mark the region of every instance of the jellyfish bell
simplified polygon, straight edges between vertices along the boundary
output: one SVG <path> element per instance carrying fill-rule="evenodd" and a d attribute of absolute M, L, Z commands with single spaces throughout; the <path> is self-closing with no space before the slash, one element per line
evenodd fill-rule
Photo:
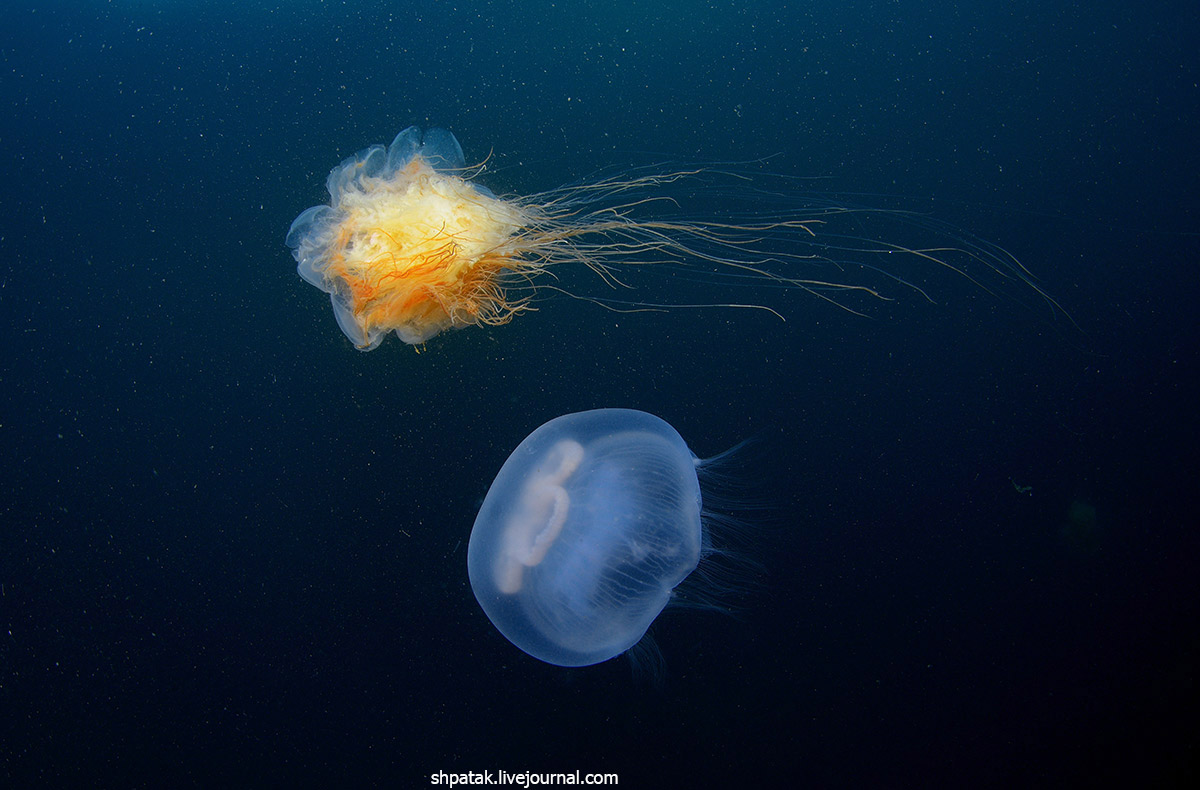
<path fill-rule="evenodd" d="M 570 667 L 596 664 L 626 652 L 642 641 L 652 623 L 667 606 L 677 601 L 677 590 L 693 579 L 704 589 L 687 604 L 701 605 L 721 592 L 707 567 L 717 562 L 711 531 L 715 523 L 705 505 L 701 473 L 707 463 L 696 458 L 676 430 L 656 416 L 629 409 L 601 409 L 561 416 L 537 428 L 513 451 L 490 486 L 471 533 L 467 555 L 469 579 L 476 599 L 497 630 L 524 652 L 547 663 Z"/>
<path fill-rule="evenodd" d="M 1012 284 L 1032 290 L 1056 307 L 1014 258 L 1001 249 L 911 213 L 871 210 L 820 198 L 802 199 L 752 183 L 746 174 L 724 168 L 634 168 L 529 196 L 498 196 L 472 179 L 481 168 L 467 168 L 459 141 L 447 130 L 409 127 L 388 146 L 373 145 L 334 167 L 327 180 L 330 203 L 305 210 L 294 220 L 286 238 L 301 278 L 329 294 L 338 326 L 359 350 L 372 351 L 390 331 L 408 344 L 420 345 L 447 329 L 506 323 L 546 295 L 565 294 L 620 311 L 706 307 L 748 308 L 784 317 L 758 298 L 759 290 L 745 300 L 726 298 L 744 287 L 800 289 L 856 313 L 855 299 L 887 300 L 884 285 L 897 285 L 933 301 L 914 276 L 896 271 L 897 257 L 956 272 L 986 289 Z M 639 274 L 681 270 L 727 297 L 720 301 L 679 299 L 679 278 L 669 281 L 670 293 L 636 290 Z M 866 219 L 892 219 L 933 234 L 939 243 L 924 245 L 856 234 Z M 716 215 L 690 217 L 677 207 L 688 194 L 706 194 L 718 201 Z M 603 285 L 601 293 L 575 288 L 564 275 L 568 268 L 593 273 Z"/>
<path fill-rule="evenodd" d="M 507 301 L 497 274 L 522 265 L 511 242 L 527 221 L 517 207 L 464 178 L 464 158 L 457 140 L 447 130 L 409 128 L 400 133 L 387 148 L 377 144 L 343 161 L 327 177 L 330 204 L 308 208 L 294 220 L 286 239 L 298 264 L 298 274 L 309 283 L 329 293 L 339 327 L 360 350 L 373 350 L 390 330 L 408 344 L 421 344 L 447 328 L 507 322 L 524 304 Z"/>

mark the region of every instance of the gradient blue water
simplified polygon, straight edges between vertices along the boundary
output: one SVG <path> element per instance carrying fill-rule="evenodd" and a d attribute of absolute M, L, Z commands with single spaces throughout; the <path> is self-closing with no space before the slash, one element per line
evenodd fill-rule
<path fill-rule="evenodd" d="M 959 4 L 707 2 L 221 3 L 72 2 L 0 8 L 0 175 L 6 188 L 0 242 L 0 778 L 14 785 L 422 784 L 433 770 L 614 770 L 626 785 L 770 783 L 780 770 L 836 785 L 1090 782 L 1137 769 L 1140 783 L 1163 783 L 1186 767 L 1180 701 L 1194 684 L 1197 337 L 1197 8 L 1014 2 L 983 9 Z M 506 327 L 450 333 L 419 355 L 401 344 L 360 355 L 335 330 L 321 296 L 298 279 L 282 237 L 298 212 L 321 201 L 330 166 L 412 124 L 452 129 L 470 162 L 489 158 L 488 187 L 522 195 L 646 161 L 756 162 L 810 190 L 929 215 L 1005 246 L 1066 306 L 1079 326 L 959 283 L 864 319 L 798 293 L 785 315 L 701 310 L 625 314 L 562 298 Z M 609 406 L 640 408 L 668 419 L 702 456 L 759 436 L 748 470 L 771 504 L 761 591 L 717 629 L 708 615 L 663 622 L 666 679 L 658 691 L 633 682 L 618 661 L 572 672 L 517 659 L 475 604 L 462 569 L 468 533 L 495 470 L 531 429 L 562 413 Z M 717 201 L 688 204 L 700 216 L 722 216 Z"/>

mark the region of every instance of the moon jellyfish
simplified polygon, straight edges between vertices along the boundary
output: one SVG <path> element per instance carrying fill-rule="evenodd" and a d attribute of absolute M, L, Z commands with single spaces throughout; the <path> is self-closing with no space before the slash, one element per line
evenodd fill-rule
<path fill-rule="evenodd" d="M 523 440 L 503 465 L 485 497 L 470 536 L 467 560 L 472 591 L 489 619 L 508 640 L 529 655 L 555 665 L 573 667 L 600 663 L 634 647 L 673 597 L 676 589 L 712 552 L 697 471 L 706 463 L 695 457 L 679 434 L 667 422 L 645 412 L 625 409 L 602 409 L 566 415 L 547 422 Z"/>
<path fill-rule="evenodd" d="M 1002 249 L 909 213 L 867 209 L 765 189 L 742 173 L 714 168 L 628 170 L 529 196 L 499 196 L 473 180 L 485 166 L 467 168 L 461 146 L 449 130 L 407 128 L 386 147 L 374 144 L 341 162 L 327 177 L 329 204 L 308 208 L 293 221 L 286 238 L 302 279 L 329 294 L 338 326 L 359 350 L 372 351 L 390 331 L 406 343 L 420 345 L 447 329 L 503 324 L 533 307 L 539 295 L 563 293 L 621 311 L 691 307 L 744 307 L 780 313 L 751 299 L 741 303 L 727 297 L 746 285 L 802 289 L 856 313 L 855 298 L 890 299 L 880 288 L 896 284 L 932 301 L 913 274 L 897 272 L 897 258 L 951 270 L 990 290 L 983 280 L 1023 284 L 1045 297 L 1018 262 Z M 683 269 L 664 298 L 638 295 L 629 280 L 641 270 Z M 863 230 L 884 217 L 931 231 L 940 244 L 909 244 L 904 234 Z M 564 265 L 592 271 L 610 294 L 580 293 L 564 285 Z M 680 207 L 700 195 L 716 200 L 717 215 L 688 216 Z M 697 275 L 709 287 L 689 303 L 681 286 Z M 846 280 L 851 270 L 865 277 Z"/>

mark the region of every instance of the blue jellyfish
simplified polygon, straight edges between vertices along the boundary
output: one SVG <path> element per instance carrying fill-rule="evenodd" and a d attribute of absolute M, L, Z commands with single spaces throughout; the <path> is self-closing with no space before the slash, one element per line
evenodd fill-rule
<path fill-rule="evenodd" d="M 510 455 L 487 493 L 471 533 L 468 552 L 468 572 L 474 595 L 490 620 L 508 640 L 529 655 L 555 665 L 573 667 L 600 663 L 632 648 L 672 598 L 673 592 L 711 550 L 702 517 L 702 495 L 696 469 L 702 464 L 671 425 L 651 414 L 629 409 L 602 409 L 565 415 L 549 421 L 530 434 Z"/>

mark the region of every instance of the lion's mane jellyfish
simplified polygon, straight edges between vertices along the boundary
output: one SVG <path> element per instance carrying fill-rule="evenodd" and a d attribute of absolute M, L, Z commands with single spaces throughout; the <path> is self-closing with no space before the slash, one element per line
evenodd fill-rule
<path fill-rule="evenodd" d="M 408 127 L 388 146 L 374 145 L 340 163 L 328 176 L 329 204 L 308 208 L 294 220 L 286 237 L 303 279 L 329 294 L 339 327 L 359 350 L 373 350 L 390 330 L 407 343 L 418 346 L 448 328 L 502 324 L 528 309 L 541 293 L 564 293 L 620 311 L 685 307 L 745 307 L 780 314 L 749 296 L 744 303 L 728 298 L 739 287 L 765 285 L 804 290 L 856 313 L 856 298 L 889 299 L 878 288 L 894 284 L 930 299 L 914 273 L 896 271 L 897 257 L 955 271 L 989 290 L 1014 281 L 1041 293 L 1020 264 L 1000 248 L 909 213 L 865 209 L 763 188 L 735 170 L 647 168 L 628 170 L 533 195 L 500 197 L 472 179 L 483 167 L 467 168 L 459 142 L 446 129 Z M 619 296 L 637 271 L 678 267 L 705 280 L 696 303 L 681 303 L 685 275 L 664 294 L 631 293 L 628 300 L 570 290 L 555 268 L 565 264 L 583 265 Z M 910 243 L 905 236 L 865 228 L 883 218 L 935 233 L 938 244 Z M 720 216 L 689 217 L 680 208 L 685 198 L 704 193 L 716 198 Z"/>

